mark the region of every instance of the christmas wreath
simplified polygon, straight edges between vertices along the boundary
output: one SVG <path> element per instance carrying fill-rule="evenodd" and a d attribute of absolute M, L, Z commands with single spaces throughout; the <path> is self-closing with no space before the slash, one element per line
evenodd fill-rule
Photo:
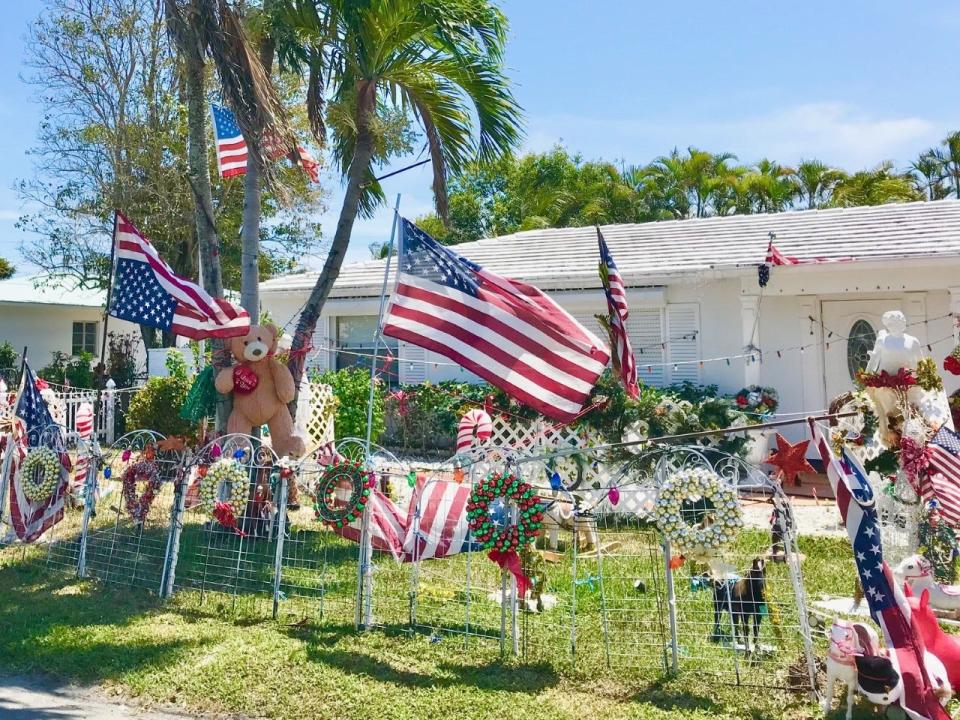
<path fill-rule="evenodd" d="M 685 555 L 698 556 L 708 555 L 732 541 L 738 528 L 743 526 L 742 510 L 736 490 L 724 482 L 715 472 L 702 468 L 689 468 L 671 474 L 660 489 L 654 511 L 656 523 L 669 542 Z"/>
<path fill-rule="evenodd" d="M 162 484 L 156 464 L 147 460 L 131 464 L 122 475 L 122 493 L 125 509 L 136 523 L 142 523 L 146 518 L 153 503 L 154 499 Z M 140 480 L 147 483 L 141 496 L 137 497 L 137 484 Z"/>
<path fill-rule="evenodd" d="M 361 515 L 375 485 L 375 474 L 364 468 L 360 462 L 343 459 L 328 466 L 315 485 L 315 495 L 316 501 L 314 505 L 315 516 L 320 520 L 335 528 L 342 528 L 353 522 Z M 336 491 L 345 484 L 349 484 L 349 496 L 346 501 L 337 498 Z"/>
<path fill-rule="evenodd" d="M 216 461 L 205 470 L 201 468 L 201 479 L 199 491 L 200 504 L 204 511 L 212 513 L 217 520 L 226 527 L 236 529 L 238 518 L 242 517 L 247 500 L 245 491 L 249 481 L 247 471 L 237 460 L 224 458 Z M 230 499 L 226 502 L 219 501 L 219 490 L 222 483 L 227 483 L 230 487 Z"/>
<path fill-rule="evenodd" d="M 510 474 L 494 473 L 490 474 L 475 487 L 467 504 L 467 514 L 470 529 L 475 540 L 483 545 L 484 549 L 504 552 L 513 551 L 527 543 L 535 540 L 539 533 L 543 518 L 543 509 L 531 485 Z M 491 504 L 498 498 L 514 501 L 517 511 L 517 523 L 507 526 L 505 520 L 503 529 L 497 529 L 498 521 L 491 512 Z"/>
<path fill-rule="evenodd" d="M 36 504 L 41 504 L 45 502 L 53 495 L 61 480 L 61 464 L 57 453 L 47 447 L 38 447 L 30 450 L 25 459 L 21 468 L 21 485 L 23 493 L 30 502 Z"/>
<path fill-rule="evenodd" d="M 735 397 L 735 402 L 739 410 L 746 412 L 763 413 L 775 413 L 779 405 L 779 399 L 777 391 L 773 388 L 755 385 L 751 385 L 740 390 Z"/>

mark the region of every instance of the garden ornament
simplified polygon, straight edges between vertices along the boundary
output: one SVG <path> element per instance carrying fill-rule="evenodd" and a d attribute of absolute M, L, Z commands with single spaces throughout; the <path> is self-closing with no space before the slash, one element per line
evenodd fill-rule
<path fill-rule="evenodd" d="M 955 610 L 960 609 L 960 586 L 944 585 L 936 582 L 932 566 L 928 559 L 920 555 L 913 555 L 906 558 L 894 568 L 894 574 L 898 581 L 906 584 L 914 596 L 919 596 L 924 592 L 929 593 L 929 603 L 933 608 L 943 610 Z"/>

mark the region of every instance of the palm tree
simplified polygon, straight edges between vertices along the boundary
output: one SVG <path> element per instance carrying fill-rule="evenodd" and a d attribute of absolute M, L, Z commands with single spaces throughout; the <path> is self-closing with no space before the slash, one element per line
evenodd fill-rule
<path fill-rule="evenodd" d="M 278 56 L 309 72 L 314 85 L 324 77 L 332 99 L 326 115 L 332 129 L 330 147 L 346 180 L 345 196 L 329 253 L 299 319 L 290 356 L 290 368 L 298 384 L 304 363 L 303 351 L 312 336 L 326 298 L 340 272 L 356 216 L 362 210 L 371 210 L 382 194 L 371 170 L 378 151 L 378 111 L 388 108 L 401 111 L 413 119 L 423 131 L 433 168 L 433 191 L 439 216 L 447 217 L 446 177 L 463 169 L 470 160 L 493 161 L 511 150 L 519 140 L 520 111 L 501 68 L 507 23 L 501 12 L 487 0 L 432 2 L 412 0 L 328 0 L 322 15 L 309 0 L 286 0 L 284 11 L 301 24 L 290 45 L 278 50 Z M 312 93 L 311 120 L 323 126 L 320 89 Z"/>
<path fill-rule="evenodd" d="M 942 142 L 944 149 L 940 156 L 943 162 L 943 166 L 947 173 L 951 177 L 954 192 L 956 197 L 960 199 L 960 131 L 949 134 Z"/>
<path fill-rule="evenodd" d="M 913 176 L 908 173 L 899 173 L 894 170 L 892 162 L 883 163 L 873 170 L 865 170 L 857 172 L 842 179 L 836 185 L 829 205 L 837 207 L 849 207 L 884 204 L 894 202 L 910 202 L 922 199 L 922 195 L 914 187 Z"/>
<path fill-rule="evenodd" d="M 705 217 L 715 210 L 713 201 L 733 180 L 739 171 L 728 164 L 730 160 L 735 160 L 736 156 L 730 153 L 715 154 L 691 146 L 683 156 L 675 147 L 669 155 L 658 157 L 646 169 L 651 188 L 668 204 L 674 217 L 681 219 L 689 217 Z"/>
<path fill-rule="evenodd" d="M 943 152 L 938 148 L 930 148 L 911 163 L 911 169 L 917 189 L 925 195 L 928 200 L 939 200 L 945 198 L 949 191 L 944 182 L 946 175 L 946 161 Z"/>
<path fill-rule="evenodd" d="M 806 202 L 806 209 L 816 209 L 822 207 L 828 202 L 834 187 L 844 176 L 843 171 L 831 168 L 819 160 L 805 160 L 800 162 L 792 175 L 792 179 L 795 185 L 798 199 Z"/>

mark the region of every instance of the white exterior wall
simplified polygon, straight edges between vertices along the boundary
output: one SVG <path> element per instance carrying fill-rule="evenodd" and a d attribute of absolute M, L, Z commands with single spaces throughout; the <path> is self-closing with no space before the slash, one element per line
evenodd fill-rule
<path fill-rule="evenodd" d="M 98 322 L 97 357 L 103 335 L 103 309 L 86 306 L 48 305 L 19 303 L 0 303 L 0 342 L 9 341 L 20 354 L 24 347 L 28 347 L 28 359 L 35 370 L 48 365 L 52 359 L 52 353 L 57 351 L 70 355 L 72 348 L 72 326 L 74 322 Z M 139 337 L 139 326 L 110 317 L 108 332 L 135 333 Z M 143 367 L 146 357 L 141 345 L 137 360 L 138 366 Z"/>

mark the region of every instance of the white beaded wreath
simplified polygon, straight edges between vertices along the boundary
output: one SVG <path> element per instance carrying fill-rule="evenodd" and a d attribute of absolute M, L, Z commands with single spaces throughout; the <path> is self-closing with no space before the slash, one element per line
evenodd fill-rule
<path fill-rule="evenodd" d="M 221 483 L 227 483 L 229 487 L 229 501 L 234 517 L 238 519 L 242 517 L 247 501 L 245 490 L 248 482 L 248 475 L 245 469 L 236 461 L 232 459 L 222 459 L 215 462 L 208 468 L 205 476 L 200 481 L 199 496 L 202 508 L 206 512 L 213 512 L 219 499 L 219 490 Z"/>
<path fill-rule="evenodd" d="M 690 555 L 707 555 L 733 541 L 737 530 L 743 526 L 742 510 L 736 490 L 724 482 L 715 472 L 702 468 L 689 468 L 671 474 L 660 489 L 655 509 L 655 521 L 669 542 L 681 552 Z M 701 524 L 693 525 L 683 516 L 682 502 L 695 501 L 702 498 L 710 502 L 714 507 L 708 511 L 712 521 L 705 526 Z"/>
<path fill-rule="evenodd" d="M 22 465 L 20 479 L 22 490 L 27 499 L 36 504 L 42 503 L 49 499 L 61 482 L 61 467 L 60 460 L 56 452 L 47 447 L 37 447 L 29 451 Z"/>

